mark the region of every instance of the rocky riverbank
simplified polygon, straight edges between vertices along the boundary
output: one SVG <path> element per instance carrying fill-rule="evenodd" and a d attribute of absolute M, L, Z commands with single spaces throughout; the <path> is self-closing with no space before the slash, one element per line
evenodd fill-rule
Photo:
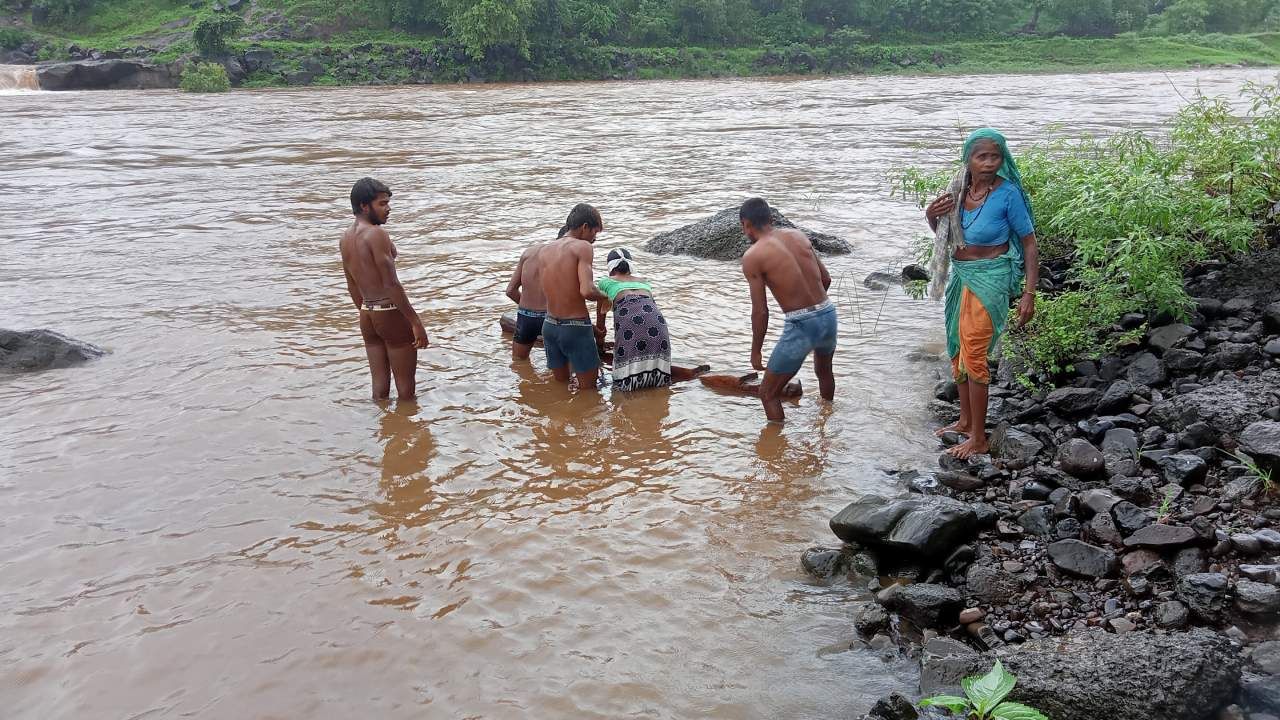
<path fill-rule="evenodd" d="M 831 518 L 831 528 L 845 546 L 807 551 L 802 564 L 819 577 L 846 576 L 873 596 L 853 607 L 851 618 L 872 649 L 918 654 L 922 660 L 922 693 L 951 687 L 999 657 L 1018 673 L 1022 699 L 1060 720 L 1108 717 L 1202 720 L 1210 717 L 1273 720 L 1280 715 L 1280 507 L 1270 474 L 1280 463 L 1280 250 L 1272 249 L 1233 265 L 1206 263 L 1194 269 L 1186 281 L 1196 306 L 1185 321 L 1137 315 L 1123 317 L 1116 331 L 1143 329 L 1142 337 L 1110 356 L 1082 362 L 1054 389 L 1028 389 L 1005 362 L 991 393 L 992 453 L 963 462 L 942 454 L 937 470 L 898 475 L 909 494 L 901 499 L 862 498 Z M 953 383 L 941 378 L 934 407 L 942 421 L 958 416 Z M 915 717 L 914 709 L 885 701 L 869 718 Z M 1140 659 L 1158 651 L 1180 657 L 1157 674 Z M 1065 666 L 1053 669 L 1020 659 L 1047 654 Z"/>

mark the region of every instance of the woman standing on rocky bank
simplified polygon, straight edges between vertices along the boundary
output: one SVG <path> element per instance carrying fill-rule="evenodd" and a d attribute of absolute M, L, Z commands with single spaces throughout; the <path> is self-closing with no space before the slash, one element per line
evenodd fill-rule
<path fill-rule="evenodd" d="M 926 217 L 936 233 L 931 291 L 936 300 L 945 282 L 945 313 L 948 351 L 959 396 L 960 419 L 938 433 L 953 429 L 969 438 L 947 452 L 961 459 L 990 450 L 985 430 L 990 378 L 988 355 L 1000 339 L 1007 323 L 1010 298 L 1022 290 L 1018 310 L 1019 328 L 1034 316 L 1034 290 L 1038 281 L 1038 255 L 1031 210 L 1016 163 L 1002 134 L 988 127 L 972 132 L 963 146 L 963 164 L 947 190 L 926 208 Z"/>

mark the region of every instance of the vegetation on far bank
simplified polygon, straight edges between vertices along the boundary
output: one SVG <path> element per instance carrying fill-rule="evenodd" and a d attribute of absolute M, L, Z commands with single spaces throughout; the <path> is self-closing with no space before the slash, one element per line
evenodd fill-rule
<path fill-rule="evenodd" d="M 1156 135 L 1135 131 L 1074 142 L 1051 139 L 1019 152 L 1018 160 L 1034 210 L 1042 262 L 1059 281 L 1052 292 L 1041 295 L 1035 319 L 1022 331 L 1009 333 L 1007 349 L 1026 377 L 1049 383 L 1076 361 L 1099 357 L 1140 335 L 1142 327 L 1122 329 L 1119 321 L 1127 313 L 1143 313 L 1152 318 L 1184 319 L 1194 306 L 1183 285 L 1183 271 L 1198 261 L 1236 257 L 1265 243 L 1264 226 L 1280 194 L 1280 86 L 1249 84 L 1242 92 L 1250 107 L 1244 116 L 1235 115 L 1225 99 L 1196 96 L 1170 121 L 1164 134 Z M 949 179 L 953 169 L 927 173 L 908 168 L 899 178 L 900 189 L 923 204 L 937 195 Z"/>
<path fill-rule="evenodd" d="M 0 53 L 25 46 L 37 60 L 69 59 L 95 50 L 167 61 L 185 56 L 236 57 L 251 49 L 268 49 L 270 60 L 248 69 L 247 85 L 625 79 L 803 74 L 937 72 L 961 73 L 1075 70 L 1172 69 L 1208 65 L 1280 65 L 1280 0 L 887 0 L 877 3 L 836 0 L 377 0 L 357 4 L 351 0 L 0 0 Z"/>

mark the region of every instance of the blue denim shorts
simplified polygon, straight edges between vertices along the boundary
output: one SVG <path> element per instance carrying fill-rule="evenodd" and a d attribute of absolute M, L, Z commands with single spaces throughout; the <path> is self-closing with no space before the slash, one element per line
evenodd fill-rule
<path fill-rule="evenodd" d="M 543 323 L 542 332 L 548 368 L 552 370 L 569 365 L 574 373 L 583 373 L 598 369 L 601 363 L 591 320 L 585 318 L 559 319 L 548 315 Z"/>
<path fill-rule="evenodd" d="M 810 352 L 830 356 L 834 354 L 837 343 L 837 315 L 835 307 L 828 302 L 821 305 L 787 313 L 783 332 L 768 361 L 767 369 L 777 375 L 793 375 L 799 370 Z"/>

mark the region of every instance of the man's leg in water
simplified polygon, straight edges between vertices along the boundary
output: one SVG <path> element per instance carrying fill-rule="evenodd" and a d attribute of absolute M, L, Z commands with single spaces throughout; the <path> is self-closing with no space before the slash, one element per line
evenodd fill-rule
<path fill-rule="evenodd" d="M 375 343 L 366 341 L 365 348 L 369 363 L 372 381 L 372 397 L 376 400 L 388 399 L 390 393 L 391 373 L 388 351 L 385 345 L 380 341 Z"/>
<path fill-rule="evenodd" d="M 777 374 L 767 369 L 759 389 L 759 395 L 767 417 L 770 422 L 781 423 L 785 422 L 785 415 L 781 402 L 782 390 L 791 379 L 795 376 L 795 372 L 784 374 Z"/>
<path fill-rule="evenodd" d="M 376 400 L 386 399 L 390 392 L 391 374 L 386 344 L 376 330 L 369 312 L 361 310 L 359 325 L 369 363 L 372 382 L 372 397 Z"/>
<path fill-rule="evenodd" d="M 579 390 L 597 390 L 599 371 L 598 367 L 597 369 L 581 373 L 575 373 Z"/>
<path fill-rule="evenodd" d="M 814 367 L 818 382 L 821 397 L 829 402 L 834 400 L 835 382 L 833 371 L 833 363 L 834 353 L 826 354 L 819 352 L 814 353 Z"/>
<path fill-rule="evenodd" d="M 395 380 L 398 400 L 416 400 L 416 367 L 417 349 L 411 344 L 407 345 L 387 348 L 387 354 L 389 358 L 391 370 Z"/>
<path fill-rule="evenodd" d="M 529 359 L 533 345 L 531 344 L 524 344 L 513 342 L 512 345 L 512 360 L 523 361 Z"/>

